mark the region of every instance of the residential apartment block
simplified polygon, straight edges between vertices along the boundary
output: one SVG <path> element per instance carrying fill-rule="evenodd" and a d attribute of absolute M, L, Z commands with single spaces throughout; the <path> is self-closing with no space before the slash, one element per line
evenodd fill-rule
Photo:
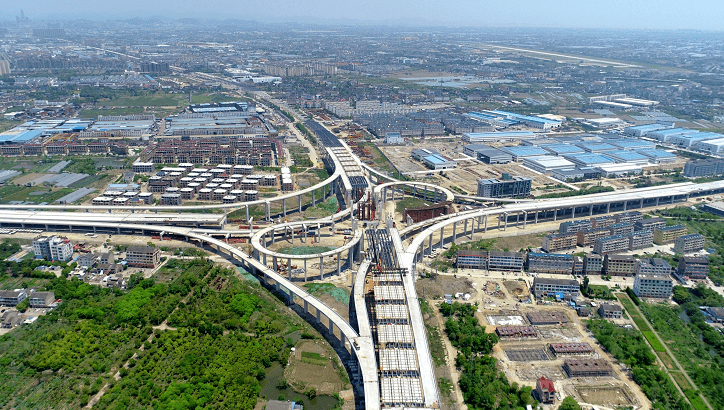
<path fill-rule="evenodd" d="M 615 253 L 624 251 L 628 250 L 629 240 L 628 236 L 624 235 L 617 235 L 613 236 L 609 236 L 597 239 L 594 243 L 594 247 L 593 252 L 600 254 L 604 254 Z"/>
<path fill-rule="evenodd" d="M 661 245 L 674 242 L 679 236 L 686 235 L 687 231 L 685 225 L 675 225 L 671 226 L 668 226 L 654 230 L 654 243 Z"/>
<path fill-rule="evenodd" d="M 611 225 L 607 228 L 609 231 L 611 236 L 618 235 L 626 235 L 632 233 L 634 230 L 634 226 L 630 223 L 625 222 L 623 223 L 618 223 Z"/>
<path fill-rule="evenodd" d="M 651 218 L 642 220 L 635 222 L 634 227 L 635 231 L 649 230 L 653 232 L 657 229 L 660 229 L 666 227 L 666 220 L 660 217 Z"/>
<path fill-rule="evenodd" d="M 652 246 L 653 242 L 653 231 L 636 231 L 627 235 L 629 239 L 629 250 L 633 250 L 646 248 Z"/>
<path fill-rule="evenodd" d="M 129 266 L 134 267 L 153 268 L 157 267 L 160 262 L 160 252 L 159 248 L 147 246 L 145 247 L 129 247 L 126 252 L 126 260 Z"/>
<path fill-rule="evenodd" d="M 570 233 L 565 233 L 553 234 L 545 236 L 542 241 L 542 249 L 547 252 L 555 252 L 561 250 L 572 249 L 576 247 L 577 241 L 577 234 L 572 232 Z"/>
<path fill-rule="evenodd" d="M 575 221 L 568 221 L 564 222 L 559 225 L 559 233 L 563 234 L 566 233 L 575 233 L 581 230 L 590 229 L 592 226 L 591 221 L 587 220 L 577 220 Z"/>
<path fill-rule="evenodd" d="M 624 276 L 629 277 L 634 275 L 635 269 L 635 259 L 629 255 L 606 255 L 604 259 L 604 271 L 607 275 L 616 276 Z"/>
<path fill-rule="evenodd" d="M 487 259 L 488 259 L 486 251 L 467 250 L 461 250 L 457 252 L 456 259 L 456 264 L 458 268 L 486 269 L 487 269 Z"/>
<path fill-rule="evenodd" d="M 610 236 L 610 231 L 604 227 L 599 227 L 601 228 L 596 228 L 580 230 L 576 233 L 577 237 L 577 246 L 590 246 L 594 244 L 597 239 L 606 237 Z"/>
<path fill-rule="evenodd" d="M 524 254 L 519 252 L 490 251 L 488 255 L 488 270 L 509 271 L 522 271 L 524 264 Z"/>
<path fill-rule="evenodd" d="M 593 228 L 606 228 L 612 225 L 617 223 L 615 216 L 611 215 L 604 215 L 601 216 L 590 218 L 591 226 Z"/>
<path fill-rule="evenodd" d="M 584 256 L 584 272 L 586 275 L 599 274 L 603 271 L 603 263 L 604 259 L 602 255 L 589 253 Z"/>
<path fill-rule="evenodd" d="M 639 221 L 643 220 L 643 215 L 638 211 L 629 211 L 616 214 L 614 217 L 616 219 L 616 223 L 630 223 L 634 224 Z"/>
<path fill-rule="evenodd" d="M 529 252 L 527 256 L 527 272 L 557 274 L 572 274 L 574 262 L 573 255 L 562 254 L 540 253 Z"/>
<path fill-rule="evenodd" d="M 669 275 L 662 275 L 642 274 L 635 277 L 633 292 L 639 297 L 662 298 L 667 298 L 671 296 L 673 287 L 673 281 Z"/>
<path fill-rule="evenodd" d="M 552 296 L 557 293 L 561 293 L 565 295 L 580 295 L 580 285 L 576 280 L 568 279 L 557 279 L 536 277 L 533 282 L 532 291 L 536 298 L 544 296 Z"/>
<path fill-rule="evenodd" d="M 644 274 L 645 275 L 670 275 L 672 267 L 664 260 L 659 258 L 646 258 L 636 260 L 635 270 L 635 274 L 638 275 Z"/>
<path fill-rule="evenodd" d="M 703 235 L 696 233 L 698 234 L 689 234 L 680 236 L 676 238 L 674 248 L 674 252 L 680 254 L 684 254 L 699 251 L 703 249 L 705 244 L 705 238 Z"/>
<path fill-rule="evenodd" d="M 73 245 L 68 239 L 54 236 L 49 237 L 43 236 L 33 239 L 33 250 L 36 256 L 51 261 L 67 261 L 71 259 L 73 254 Z"/>
<path fill-rule="evenodd" d="M 707 279 L 709 272 L 709 259 L 705 257 L 682 256 L 680 259 L 677 272 L 679 276 L 686 277 L 693 279 Z"/>

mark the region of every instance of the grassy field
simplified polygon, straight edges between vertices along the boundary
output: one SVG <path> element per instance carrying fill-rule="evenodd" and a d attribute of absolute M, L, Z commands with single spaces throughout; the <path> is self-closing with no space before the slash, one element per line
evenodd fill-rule
<path fill-rule="evenodd" d="M 0 188 L 0 201 L 4 203 L 8 203 L 11 201 L 30 201 L 36 203 L 46 202 L 50 203 L 76 190 L 71 188 L 31 187 L 25 187 L 12 185 L 8 185 Z M 34 193 L 38 193 L 40 194 L 32 195 Z"/>
<path fill-rule="evenodd" d="M 426 205 L 430 205 L 431 203 L 423 200 L 419 198 L 409 197 L 403 198 L 405 199 L 399 200 L 396 204 L 396 213 L 402 213 L 405 208 L 410 208 L 421 207 Z"/>

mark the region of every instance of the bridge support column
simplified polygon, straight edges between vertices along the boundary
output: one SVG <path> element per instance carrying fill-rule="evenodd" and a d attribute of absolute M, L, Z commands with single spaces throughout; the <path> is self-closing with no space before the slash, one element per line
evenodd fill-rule
<path fill-rule="evenodd" d="M 323 185 L 322 190 L 322 201 L 323 203 L 326 198 L 326 185 Z"/>
<path fill-rule="evenodd" d="M 338 253 L 336 258 L 337 260 L 337 275 L 339 276 L 341 273 L 341 253 L 342 252 Z"/>
<path fill-rule="evenodd" d="M 117 234 L 120 234 L 121 233 L 120 228 L 119 226 L 117 229 Z"/>
<path fill-rule="evenodd" d="M 307 282 L 307 259 L 303 259 L 304 273 L 304 281 Z"/>
<path fill-rule="evenodd" d="M 292 262 L 291 258 L 288 258 L 288 266 L 287 264 L 288 276 L 289 280 L 292 281 L 292 266 L 291 262 Z M 291 297 L 291 293 L 290 291 L 290 295 Z"/>
<path fill-rule="evenodd" d="M 523 211 L 524 215 L 523 227 L 525 230 L 527 223 L 528 213 L 527 211 Z"/>
<path fill-rule="evenodd" d="M 656 200 L 656 206 L 659 206 L 659 197 L 657 197 Z"/>
<path fill-rule="evenodd" d="M 279 272 L 278 271 L 277 257 L 273 256 L 273 269 L 275 272 Z"/>
<path fill-rule="evenodd" d="M 72 233 L 73 232 L 73 228 L 72 225 L 69 225 L 69 232 Z"/>
<path fill-rule="evenodd" d="M 539 223 L 538 222 L 538 218 L 539 212 L 537 209 L 535 212 L 535 224 Z"/>
<path fill-rule="evenodd" d="M 592 203 L 589 208 L 589 216 L 592 216 L 593 210 L 594 205 Z"/>
<path fill-rule="evenodd" d="M 320 256 L 320 279 L 323 279 L 323 275 L 324 271 L 323 272 L 324 267 L 323 262 L 323 258 L 324 257 Z"/>
<path fill-rule="evenodd" d="M 438 191 L 436 187 L 434 190 L 434 197 L 433 202 L 436 203 L 437 203 L 437 201 Z"/>
<path fill-rule="evenodd" d="M 467 234 L 468 228 L 467 230 L 468 223 L 468 219 L 465 219 L 464 222 L 464 230 L 463 235 Z M 470 237 L 472 240 L 473 234 L 472 229 L 472 225 L 471 227 Z"/>
<path fill-rule="evenodd" d="M 484 217 L 484 230 L 485 234 L 487 232 L 488 224 L 488 216 L 487 213 Z"/>
<path fill-rule="evenodd" d="M 611 203 L 607 203 L 606 213 L 610 213 L 610 207 Z M 657 199 L 657 206 L 658 204 L 658 197 Z"/>
<path fill-rule="evenodd" d="M 556 208 L 555 207 L 553 211 L 554 213 L 554 219 L 552 220 L 557 221 L 557 215 L 558 209 Z"/>
<path fill-rule="evenodd" d="M 623 211 L 626 211 L 627 209 L 627 202 L 629 201 L 625 200 L 623 202 Z M 672 198 L 672 203 L 673 201 L 673 196 Z"/>
<path fill-rule="evenodd" d="M 457 222 L 456 222 L 452 224 L 453 229 L 452 238 L 452 243 L 454 244 L 456 241 L 456 232 Z M 466 232 L 463 232 L 463 236 L 464 234 Z"/>
<path fill-rule="evenodd" d="M 426 185 L 424 188 L 424 200 L 427 200 L 428 188 Z"/>
<path fill-rule="evenodd" d="M 508 214 L 506 211 L 504 214 L 504 231 L 507 231 L 508 219 Z"/>
<path fill-rule="evenodd" d="M 443 249 L 444 239 L 444 227 L 440 229 L 440 239 L 439 246 L 441 250 Z"/>
<path fill-rule="evenodd" d="M 96 232 L 96 226 L 93 226 L 93 231 L 95 235 Z M 47 224 L 46 226 L 46 231 L 47 229 Z"/>
<path fill-rule="evenodd" d="M 316 195 L 316 189 L 312 191 L 312 207 L 314 207 L 315 206 L 316 198 L 315 199 Z"/>
<path fill-rule="evenodd" d="M 283 217 L 287 218 L 286 217 L 286 198 L 284 198 L 283 200 L 282 198 L 283 210 Z"/>
<path fill-rule="evenodd" d="M 430 255 L 432 252 L 432 243 L 433 239 L 432 238 L 432 233 L 429 237 L 429 245 L 428 247 Z"/>
<path fill-rule="evenodd" d="M 576 207 L 574 205 L 572 208 L 572 219 L 576 218 L 575 217 L 575 211 Z"/>
<path fill-rule="evenodd" d="M 640 208 L 643 208 L 644 201 L 643 197 L 641 200 L 640 198 Z M 688 198 L 687 199 L 688 201 Z"/>
<path fill-rule="evenodd" d="M 516 213 L 516 225 L 514 226 L 518 227 L 519 225 L 521 212 L 520 211 Z"/>
<path fill-rule="evenodd" d="M 270 212 L 270 205 L 269 201 L 267 201 L 265 202 L 266 214 L 266 219 L 269 220 L 271 219 Z"/>
<path fill-rule="evenodd" d="M 263 253 L 263 263 L 266 267 L 267 265 L 267 257 L 266 253 Z"/>
<path fill-rule="evenodd" d="M 247 204 L 245 208 L 246 214 L 246 220 L 248 224 L 250 222 L 249 207 Z M 251 230 L 251 225 L 250 228 Z"/>

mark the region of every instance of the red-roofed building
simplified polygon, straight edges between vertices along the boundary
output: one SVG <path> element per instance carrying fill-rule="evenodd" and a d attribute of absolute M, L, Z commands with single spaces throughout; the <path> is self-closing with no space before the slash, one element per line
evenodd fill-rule
<path fill-rule="evenodd" d="M 539 399 L 542 403 L 553 403 L 555 398 L 555 389 L 553 381 L 542 376 L 541 378 L 537 379 L 536 387 L 536 391 Z"/>

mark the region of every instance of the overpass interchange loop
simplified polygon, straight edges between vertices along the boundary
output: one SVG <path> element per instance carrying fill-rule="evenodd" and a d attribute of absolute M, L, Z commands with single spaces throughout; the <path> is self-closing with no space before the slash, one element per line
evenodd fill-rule
<path fill-rule="evenodd" d="M 547 200 L 507 200 L 458 195 L 446 188 L 426 183 L 396 180 L 362 163 L 350 148 L 319 123 L 307 119 L 306 126 L 317 135 L 324 163 L 333 171 L 327 179 L 309 188 L 275 197 L 231 204 L 162 206 L 0 205 L 0 228 L 13 227 L 137 234 L 170 235 L 211 248 L 258 277 L 263 284 L 282 296 L 288 305 L 322 332 L 342 357 L 354 386 L 356 407 L 361 409 L 408 408 L 440 409 L 440 397 L 415 287 L 416 265 L 431 250 L 464 236 L 495 229 L 503 231 L 511 225 L 524 228 L 539 221 L 581 217 L 662 205 L 724 192 L 724 181 L 697 184 L 689 183 Z M 266 219 L 272 221 L 270 203 L 282 202 L 281 218 L 287 215 L 286 201 L 297 199 L 296 209 L 302 211 L 302 195 L 312 195 L 312 205 L 319 189 L 323 189 L 322 200 L 329 194 L 340 198 L 341 208 L 333 215 L 320 219 L 278 223 L 256 228 L 249 214 L 249 206 L 264 205 Z M 352 289 L 353 325 L 328 306 L 304 290 L 298 283 L 310 280 L 325 280 L 334 273 L 341 275 L 343 254 Z M 475 208 L 443 214 L 419 221 L 407 220 L 404 228 L 398 229 L 390 214 L 384 211 L 389 203 L 407 196 L 422 198 L 439 206 L 459 202 L 475 204 Z M 351 226 L 345 230 L 343 245 L 309 255 L 294 255 L 270 249 L 275 242 L 319 243 L 324 231 L 328 238 L 342 222 Z M 181 211 L 214 210 L 246 210 L 247 228 L 226 229 L 226 213 L 186 213 Z M 228 241 L 234 237 L 248 238 L 252 252 L 244 252 Z M 308 277 L 307 261 L 319 261 L 319 276 Z M 324 272 L 324 258 L 336 260 L 336 271 Z M 292 261 L 302 261 L 305 269 L 294 271 Z M 82 209 L 87 212 L 63 212 Z M 280 267 L 286 261 L 286 272 Z"/>

